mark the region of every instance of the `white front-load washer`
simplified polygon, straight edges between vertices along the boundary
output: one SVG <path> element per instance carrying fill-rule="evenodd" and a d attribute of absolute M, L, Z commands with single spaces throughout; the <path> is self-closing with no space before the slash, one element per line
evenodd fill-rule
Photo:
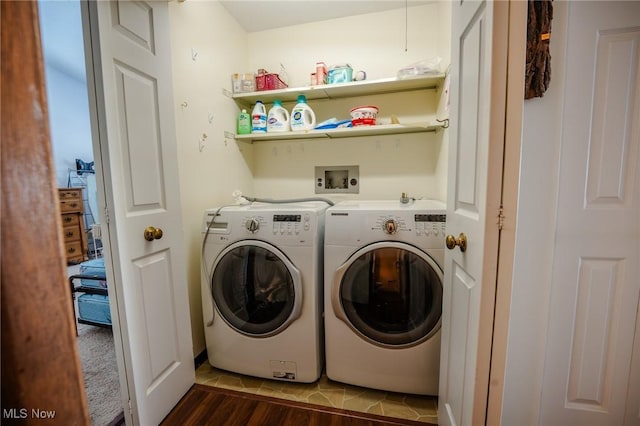
<path fill-rule="evenodd" d="M 446 216 L 444 203 L 430 200 L 417 200 L 404 204 L 398 201 L 349 201 L 338 203 L 326 211 L 325 230 L 325 338 L 326 373 L 330 379 L 359 386 L 397 392 L 426 395 L 437 395 L 439 382 L 440 332 Z"/>
<path fill-rule="evenodd" d="M 258 377 L 308 383 L 320 378 L 324 362 L 323 337 L 322 268 L 324 213 L 328 205 L 319 201 L 288 204 L 255 204 L 206 210 L 202 226 L 203 238 L 202 301 L 208 359 L 212 366 L 237 373 Z"/>

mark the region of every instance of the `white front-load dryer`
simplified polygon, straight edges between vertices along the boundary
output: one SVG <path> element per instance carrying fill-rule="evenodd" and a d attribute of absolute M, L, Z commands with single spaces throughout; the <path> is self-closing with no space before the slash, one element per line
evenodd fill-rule
<path fill-rule="evenodd" d="M 322 270 L 324 215 L 327 204 L 320 202 L 305 202 L 288 204 L 255 204 L 206 210 L 202 226 L 203 240 L 202 301 L 208 359 L 212 366 L 237 373 L 258 377 L 308 383 L 318 379 L 323 369 Z"/>
<path fill-rule="evenodd" d="M 397 392 L 426 395 L 437 395 L 439 379 L 440 337 L 445 229 L 445 204 L 430 200 L 416 200 L 405 204 L 395 201 L 348 201 L 337 204 L 326 211 L 325 232 L 325 338 L 326 373 L 330 379 L 359 386 Z"/>

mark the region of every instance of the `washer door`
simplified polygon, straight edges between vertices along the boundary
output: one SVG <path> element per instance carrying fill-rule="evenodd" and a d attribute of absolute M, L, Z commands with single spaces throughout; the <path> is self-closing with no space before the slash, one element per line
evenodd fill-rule
<path fill-rule="evenodd" d="M 335 314 L 361 337 L 370 342 L 383 347 L 408 347 L 421 343 L 433 335 L 439 329 L 442 309 L 442 290 L 443 272 L 434 260 L 423 252 L 410 245 L 396 242 L 380 242 L 364 247 L 351 256 L 335 273 L 332 291 L 332 305 Z"/>
<path fill-rule="evenodd" d="M 227 324 L 241 333 L 255 337 L 267 337 L 278 333 L 285 329 L 300 316 L 302 304 L 302 295 L 301 274 L 283 253 L 275 247 L 263 242 L 254 240 L 245 240 L 234 243 L 221 252 L 214 263 L 211 284 L 212 297 L 217 311 Z"/>

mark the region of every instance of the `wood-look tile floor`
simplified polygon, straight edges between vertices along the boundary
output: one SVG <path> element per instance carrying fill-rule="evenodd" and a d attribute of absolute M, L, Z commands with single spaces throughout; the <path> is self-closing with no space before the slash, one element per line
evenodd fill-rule
<path fill-rule="evenodd" d="M 317 382 L 309 384 L 270 380 L 246 376 L 225 371 L 212 367 L 206 360 L 196 371 L 196 383 L 215 387 L 298 402 L 394 418 L 410 420 L 426 423 L 437 424 L 437 397 L 411 395 L 380 391 L 340 383 L 329 380 L 324 374 Z"/>

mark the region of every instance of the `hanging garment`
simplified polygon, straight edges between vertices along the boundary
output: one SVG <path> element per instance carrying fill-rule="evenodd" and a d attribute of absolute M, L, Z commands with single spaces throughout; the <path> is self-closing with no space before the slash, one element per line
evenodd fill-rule
<path fill-rule="evenodd" d="M 553 9 L 552 0 L 528 0 L 528 9 L 527 44 L 525 76 L 525 99 L 529 99 L 543 96 L 549 85 L 551 74 L 551 56 L 549 51 L 549 47 L 551 31 L 551 22 L 553 15 Z"/>

